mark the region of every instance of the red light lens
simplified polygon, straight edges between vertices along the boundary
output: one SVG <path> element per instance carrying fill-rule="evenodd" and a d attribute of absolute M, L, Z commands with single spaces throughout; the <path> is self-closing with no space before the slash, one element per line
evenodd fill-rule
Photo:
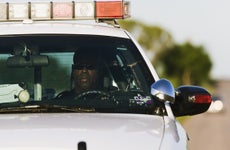
<path fill-rule="evenodd" d="M 211 95 L 205 95 L 199 94 L 201 95 L 195 95 L 195 101 L 193 102 L 198 103 L 211 103 Z"/>
<path fill-rule="evenodd" d="M 73 8 L 72 3 L 61 3 L 55 2 L 57 3 L 53 3 L 53 18 L 56 19 L 72 19 L 73 15 Z"/>
<path fill-rule="evenodd" d="M 122 1 L 118 1 L 114 2 L 96 2 L 96 17 L 99 18 L 121 18 L 123 17 L 123 13 L 122 9 L 123 5 Z"/>

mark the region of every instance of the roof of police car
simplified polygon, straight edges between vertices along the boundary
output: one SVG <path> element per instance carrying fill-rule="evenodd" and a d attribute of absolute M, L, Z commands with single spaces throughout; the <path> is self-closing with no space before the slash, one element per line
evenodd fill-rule
<path fill-rule="evenodd" d="M 122 29 L 118 27 L 104 23 L 98 23 L 94 21 L 38 21 L 26 20 L 28 21 L 20 22 L 0 22 L 0 35 L 6 35 L 27 34 L 80 34 L 99 35 L 108 36 L 125 38 L 129 38 L 125 31 Z"/>

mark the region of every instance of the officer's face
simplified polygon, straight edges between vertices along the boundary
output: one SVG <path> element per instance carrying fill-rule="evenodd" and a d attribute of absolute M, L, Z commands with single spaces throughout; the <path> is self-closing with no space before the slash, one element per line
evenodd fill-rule
<path fill-rule="evenodd" d="M 87 58 L 89 59 L 80 59 L 77 61 L 79 62 L 74 65 L 73 76 L 75 88 L 77 92 L 81 92 L 94 89 L 94 88 L 96 85 L 97 78 L 98 74 L 98 71 L 95 65 L 96 65 L 96 61 L 91 58 Z"/>

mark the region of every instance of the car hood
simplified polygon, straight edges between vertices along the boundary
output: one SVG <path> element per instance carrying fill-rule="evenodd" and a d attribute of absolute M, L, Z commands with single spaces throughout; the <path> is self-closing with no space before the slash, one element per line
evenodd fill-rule
<path fill-rule="evenodd" d="M 163 134 L 163 127 L 164 125 L 162 117 L 150 115 L 128 114 L 112 114 L 90 113 L 71 113 L 61 114 L 63 113 L 45 114 L 0 114 L 0 125 L 1 123 L 0 132 L 0 149 L 5 149 L 9 150 L 14 149 L 33 150 L 37 149 L 42 150 L 49 149 L 62 150 L 77 150 L 79 142 L 85 143 L 87 150 L 118 150 L 122 150 L 159 149 Z"/>

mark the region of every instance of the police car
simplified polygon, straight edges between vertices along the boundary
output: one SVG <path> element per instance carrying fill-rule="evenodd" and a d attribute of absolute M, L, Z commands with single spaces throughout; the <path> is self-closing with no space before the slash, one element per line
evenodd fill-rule
<path fill-rule="evenodd" d="M 211 96 L 206 89 L 196 86 L 181 86 L 176 88 L 166 79 L 160 79 L 140 46 L 130 34 L 119 26 L 115 20 L 129 17 L 129 2 L 119 0 L 109 1 L 104 0 L 96 1 L 22 1 L 7 1 L 3 0 L 0 4 L 0 100 L 0 149 L 15 150 L 104 150 L 121 150 L 186 149 L 188 140 L 186 132 L 175 118 L 180 116 L 193 115 L 205 112 L 209 108 L 211 101 Z M 90 55 L 100 56 L 100 88 L 87 91 L 72 97 L 59 97 L 63 91 L 70 91 L 73 87 L 72 73 L 75 68 L 80 69 L 84 66 L 73 67 L 73 58 L 76 50 L 87 50 Z M 86 67 L 93 69 L 90 65 Z"/>

